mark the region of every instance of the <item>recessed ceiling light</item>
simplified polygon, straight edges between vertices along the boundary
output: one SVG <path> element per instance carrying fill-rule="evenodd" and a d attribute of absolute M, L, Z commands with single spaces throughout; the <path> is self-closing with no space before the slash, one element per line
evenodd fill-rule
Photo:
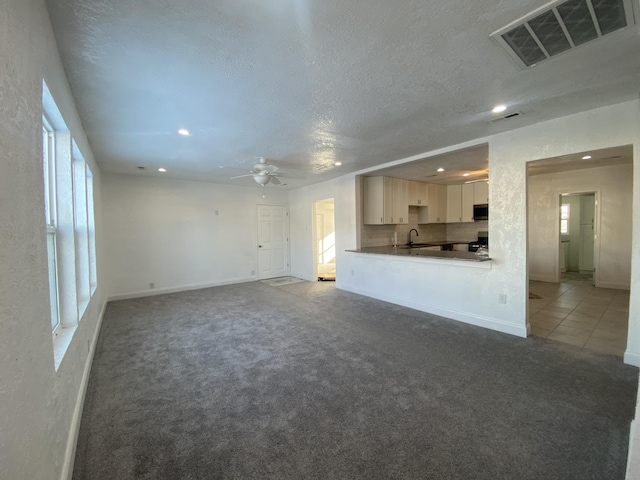
<path fill-rule="evenodd" d="M 592 158 L 592 156 L 588 155 L 586 155 L 582 157 L 583 160 L 587 160 Z"/>
<path fill-rule="evenodd" d="M 499 113 L 503 112 L 507 110 L 507 106 L 502 104 L 494 107 L 492 111 L 494 113 Z"/>
<path fill-rule="evenodd" d="M 337 166 L 341 166 L 342 164 L 342 162 L 341 161 L 338 161 L 334 162 L 334 165 Z"/>
<path fill-rule="evenodd" d="M 442 168 L 438 168 L 437 171 L 438 172 L 444 172 L 444 168 L 440 167 Z"/>
<path fill-rule="evenodd" d="M 189 131 L 188 130 L 184 128 L 180 128 L 178 131 L 179 134 L 185 136 L 189 136 L 191 135 Z"/>
<path fill-rule="evenodd" d="M 222 169 L 225 167 L 222 165 L 220 165 L 219 168 Z"/>
<path fill-rule="evenodd" d="M 462 177 L 467 177 L 471 174 L 468 173 L 466 173 L 462 175 L 464 176 Z"/>
<path fill-rule="evenodd" d="M 161 168 L 158 169 L 159 172 L 166 172 L 166 169 L 161 167 Z"/>

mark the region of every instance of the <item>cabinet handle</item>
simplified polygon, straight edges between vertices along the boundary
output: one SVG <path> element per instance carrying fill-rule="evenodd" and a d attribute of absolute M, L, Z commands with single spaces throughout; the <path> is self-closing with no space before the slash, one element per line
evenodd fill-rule
<path fill-rule="evenodd" d="M 384 224 L 382 216 L 380 221 L 381 225 L 383 222 Z"/>

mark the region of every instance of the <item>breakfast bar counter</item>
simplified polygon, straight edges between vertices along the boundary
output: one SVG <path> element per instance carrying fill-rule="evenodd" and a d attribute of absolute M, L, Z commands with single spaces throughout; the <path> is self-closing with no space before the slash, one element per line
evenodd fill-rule
<path fill-rule="evenodd" d="M 472 252 L 456 251 L 450 251 L 434 250 L 424 246 L 416 247 L 409 245 L 400 245 L 395 247 L 391 246 L 365 247 L 360 249 L 346 250 L 347 252 L 351 252 L 369 254 L 388 255 L 406 257 L 421 257 L 446 260 L 459 260 L 473 262 L 486 262 L 492 259 L 487 256 L 479 256 Z"/>

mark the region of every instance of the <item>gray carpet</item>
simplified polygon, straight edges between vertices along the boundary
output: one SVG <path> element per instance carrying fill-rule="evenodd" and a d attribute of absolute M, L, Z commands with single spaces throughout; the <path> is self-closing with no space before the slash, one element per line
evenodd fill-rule
<path fill-rule="evenodd" d="M 87 392 L 75 462 L 74 479 L 492 479 L 624 479 L 629 423 L 633 416 L 637 383 L 637 369 L 622 364 L 620 359 L 541 338 L 517 338 L 336 290 L 333 283 L 310 282 L 275 287 L 256 282 L 110 303 L 103 322 Z"/>

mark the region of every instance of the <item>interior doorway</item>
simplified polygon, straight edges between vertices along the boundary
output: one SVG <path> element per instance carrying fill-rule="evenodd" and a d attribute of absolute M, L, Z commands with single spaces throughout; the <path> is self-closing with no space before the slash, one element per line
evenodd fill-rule
<path fill-rule="evenodd" d="M 597 235 L 597 192 L 582 192 L 578 193 L 564 193 L 560 195 L 560 202 L 559 220 L 560 224 L 559 255 L 559 268 L 561 280 L 574 280 L 595 285 L 596 281 L 595 277 L 597 270 L 596 250 L 595 246 Z"/>
<path fill-rule="evenodd" d="M 317 201 L 313 205 L 313 249 L 314 277 L 321 281 L 335 281 L 336 277 L 336 258 L 335 235 L 335 217 L 334 198 Z"/>

